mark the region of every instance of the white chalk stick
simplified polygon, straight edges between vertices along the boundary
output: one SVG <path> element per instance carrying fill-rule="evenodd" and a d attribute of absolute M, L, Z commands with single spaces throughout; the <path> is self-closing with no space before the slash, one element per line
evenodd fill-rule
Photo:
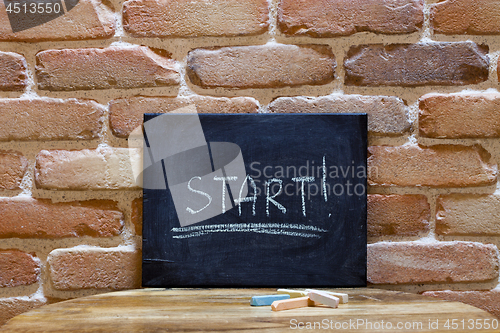
<path fill-rule="evenodd" d="M 333 308 L 337 308 L 340 302 L 340 299 L 336 297 L 326 293 L 319 291 L 310 291 L 308 294 L 309 298 L 313 301 L 319 303 L 329 306 Z"/>
<path fill-rule="evenodd" d="M 304 297 L 308 295 L 308 292 L 306 291 L 297 290 L 287 289 L 278 289 L 277 292 L 279 294 L 286 294 L 290 295 L 290 298 Z"/>
<path fill-rule="evenodd" d="M 320 292 L 329 294 L 334 296 L 340 299 L 340 304 L 344 304 L 348 303 L 348 294 L 335 292 L 320 290 L 310 289 L 306 289 L 307 292 L 314 291 L 318 291 Z"/>

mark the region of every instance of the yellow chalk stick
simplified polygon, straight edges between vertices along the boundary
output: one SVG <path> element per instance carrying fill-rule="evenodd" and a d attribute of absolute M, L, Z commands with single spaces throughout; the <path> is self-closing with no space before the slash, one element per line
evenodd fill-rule
<path fill-rule="evenodd" d="M 290 289 L 278 289 L 277 292 L 279 294 L 286 294 L 290 295 L 290 298 L 304 297 L 308 295 L 307 291 L 294 290 Z"/>
<path fill-rule="evenodd" d="M 313 291 L 317 291 L 329 294 L 334 296 L 340 299 L 340 304 L 344 304 L 348 303 L 348 294 L 343 293 L 333 292 L 321 290 L 310 289 L 306 289 L 307 292 Z"/>
<path fill-rule="evenodd" d="M 333 308 L 337 308 L 340 302 L 340 299 L 330 294 L 319 291 L 310 291 L 308 294 L 309 298 L 313 301 L 319 303 L 329 306 Z"/>
<path fill-rule="evenodd" d="M 310 298 L 306 296 L 307 297 L 301 297 L 284 300 L 275 301 L 272 303 L 271 308 L 274 311 L 279 311 L 298 308 L 312 306 L 316 305 L 315 304 Z"/>

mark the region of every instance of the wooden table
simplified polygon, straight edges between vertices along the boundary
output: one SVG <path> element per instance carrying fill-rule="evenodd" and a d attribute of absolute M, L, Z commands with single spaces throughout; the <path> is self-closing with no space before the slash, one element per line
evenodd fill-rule
<path fill-rule="evenodd" d="M 471 306 L 455 302 L 448 302 L 413 294 L 366 288 L 336 290 L 350 294 L 349 304 L 341 304 L 337 310 L 321 306 L 275 312 L 271 311 L 270 306 L 253 307 L 248 304 L 252 295 L 274 294 L 276 289 L 148 289 L 114 292 L 75 299 L 44 306 L 15 317 L 0 329 L 0 332 L 62 332 L 66 333 L 99 332 L 200 332 L 204 331 L 243 332 L 249 331 L 264 332 L 282 332 L 307 331 L 307 327 L 315 331 L 364 332 L 500 332 L 498 319 L 486 312 Z M 496 329 L 483 330 L 477 329 L 479 325 L 493 325 Z"/>

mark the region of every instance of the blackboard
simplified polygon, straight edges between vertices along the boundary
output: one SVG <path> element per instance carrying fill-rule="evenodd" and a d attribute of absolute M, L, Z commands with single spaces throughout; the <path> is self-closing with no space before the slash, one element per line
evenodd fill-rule
<path fill-rule="evenodd" d="M 207 114 L 193 115 L 145 114 L 145 160 L 143 202 L 143 256 L 142 283 L 144 287 L 314 287 L 357 287 L 366 285 L 366 184 L 367 114 Z M 162 125 L 182 122 L 188 117 L 201 126 L 202 134 L 188 135 L 176 125 Z M 203 188 L 201 177 L 207 177 L 216 184 L 219 195 Z M 203 209 L 214 217 L 199 221 L 188 219 Z M 178 193 L 189 187 L 188 198 L 180 203 Z M 244 163 L 243 175 L 237 165 L 230 166 L 231 161 Z M 226 178 L 224 182 L 215 175 L 217 171 Z M 161 154 L 171 156 L 160 161 Z M 239 197 L 246 197 L 246 201 L 239 203 Z M 181 148 L 191 139 L 187 149 Z M 160 115 L 164 122 L 155 122 Z M 231 178 L 233 171 L 240 176 Z"/>

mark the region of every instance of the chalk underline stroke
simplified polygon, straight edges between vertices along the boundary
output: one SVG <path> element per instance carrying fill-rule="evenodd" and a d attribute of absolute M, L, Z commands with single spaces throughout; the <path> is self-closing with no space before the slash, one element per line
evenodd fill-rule
<path fill-rule="evenodd" d="M 275 235 L 279 235 L 295 237 L 310 238 L 321 238 L 321 233 L 325 233 L 329 231 L 314 226 L 299 224 L 266 223 L 244 223 L 242 224 L 224 224 L 206 225 L 176 228 L 172 228 L 171 232 L 181 234 L 172 236 L 175 239 L 181 239 L 204 236 L 215 233 L 228 232 L 232 233 L 241 232 L 257 233 Z"/>

